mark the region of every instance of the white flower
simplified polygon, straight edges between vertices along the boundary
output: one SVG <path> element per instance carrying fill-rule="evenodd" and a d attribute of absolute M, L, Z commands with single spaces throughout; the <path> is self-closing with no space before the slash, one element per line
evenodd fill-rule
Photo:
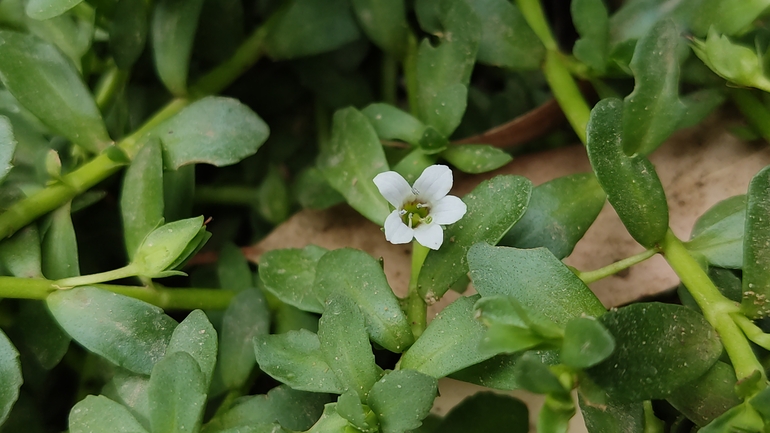
<path fill-rule="evenodd" d="M 426 168 L 412 186 L 399 174 L 393 171 L 384 172 L 377 175 L 373 181 L 387 201 L 396 208 L 385 220 L 384 227 L 386 239 L 393 244 L 409 243 L 414 237 L 423 246 L 436 250 L 443 244 L 443 230 L 441 226 L 454 223 L 463 217 L 467 209 L 466 205 L 459 197 L 447 195 L 453 184 L 452 171 L 445 165 L 433 165 Z"/>

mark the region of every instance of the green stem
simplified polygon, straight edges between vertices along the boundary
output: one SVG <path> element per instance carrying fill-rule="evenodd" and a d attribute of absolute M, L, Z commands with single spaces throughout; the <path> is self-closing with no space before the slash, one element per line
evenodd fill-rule
<path fill-rule="evenodd" d="M 384 53 L 382 57 L 381 96 L 383 101 L 391 105 L 395 106 L 397 102 L 397 89 L 398 67 L 398 60 L 388 53 Z"/>
<path fill-rule="evenodd" d="M 738 108 L 751 126 L 767 141 L 770 142 L 770 111 L 751 90 L 734 88 L 730 90 L 730 95 L 734 103 Z"/>
<path fill-rule="evenodd" d="M 418 41 L 415 35 L 410 32 L 408 36 L 406 54 L 403 63 L 403 68 L 406 85 L 407 98 L 409 105 L 410 113 L 417 118 L 418 112 L 418 95 L 417 68 Z"/>
<path fill-rule="evenodd" d="M 558 46 L 543 12 L 540 0 L 516 0 L 516 3 L 525 19 L 531 28 L 541 41 L 547 50 L 552 51 L 558 51 Z"/>
<path fill-rule="evenodd" d="M 554 51 L 547 51 L 546 58 L 543 69 L 546 79 L 553 93 L 554 97 L 558 102 L 569 122 L 583 144 L 586 144 L 586 130 L 590 115 L 591 110 L 580 90 L 576 82 L 565 65 L 562 60 L 562 54 Z"/>
<path fill-rule="evenodd" d="M 427 255 L 430 250 L 426 247 L 420 244 L 415 240 L 413 244 L 411 273 L 406 302 L 406 314 L 415 340 L 419 338 L 426 328 L 427 324 L 427 305 L 425 301 L 419 293 L 418 286 L 418 279 L 421 268 Z"/>
<path fill-rule="evenodd" d="M 104 73 L 95 90 L 94 98 L 98 107 L 103 110 L 110 104 L 127 83 L 129 75 L 127 71 L 123 71 L 113 64 L 108 71 Z"/>
<path fill-rule="evenodd" d="M 751 347 L 742 331 L 730 315 L 741 312 L 739 306 L 734 302 L 723 296 L 697 262 L 689 253 L 679 239 L 669 230 L 663 240 L 661 248 L 666 259 L 701 309 L 706 320 L 715 328 L 732 363 L 738 380 L 744 379 L 750 376 L 757 370 L 765 377 L 764 369 L 753 352 Z"/>
<path fill-rule="evenodd" d="M 195 202 L 203 204 L 216 204 L 231 205 L 254 206 L 258 203 L 258 192 L 257 188 L 245 186 L 205 186 L 196 188 L 195 193 Z"/>
<path fill-rule="evenodd" d="M 596 270 L 583 272 L 577 271 L 577 275 L 584 283 L 588 284 L 612 275 L 620 271 L 642 262 L 658 253 L 658 250 L 654 249 L 650 249 L 645 251 Z"/>
<path fill-rule="evenodd" d="M 645 420 L 644 425 L 644 429 L 643 433 L 663 433 L 665 430 L 665 424 L 659 419 L 655 416 L 651 401 L 647 400 L 643 402 L 643 407 Z"/>
<path fill-rule="evenodd" d="M 741 313 L 733 313 L 731 316 L 735 322 L 741 329 L 748 339 L 756 344 L 770 351 L 770 334 L 767 334 L 751 320 Z"/>
<path fill-rule="evenodd" d="M 226 309 L 234 295 L 233 291 L 227 290 L 194 288 L 172 289 L 159 286 L 152 288 L 137 286 L 128 286 L 104 284 L 96 284 L 94 286 L 108 291 L 138 299 L 168 310 L 216 309 L 221 310 Z M 49 280 L 11 277 L 0 277 L 0 298 L 32 299 L 43 300 L 51 293 L 58 290 L 57 282 Z"/>
<path fill-rule="evenodd" d="M 129 265 L 116 269 L 99 273 L 74 277 L 71 277 L 57 280 L 53 283 L 59 288 L 69 288 L 77 286 L 89 285 L 122 279 L 132 277 L 137 275 L 135 266 L 129 263 Z"/>

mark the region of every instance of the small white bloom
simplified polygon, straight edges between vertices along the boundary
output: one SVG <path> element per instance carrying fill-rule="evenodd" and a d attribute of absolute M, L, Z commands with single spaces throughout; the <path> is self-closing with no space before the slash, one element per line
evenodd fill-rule
<path fill-rule="evenodd" d="M 393 244 L 401 244 L 408 243 L 414 238 L 423 246 L 436 250 L 443 244 L 443 230 L 441 226 L 454 223 L 461 219 L 467 210 L 466 204 L 458 197 L 447 195 L 453 184 L 452 171 L 445 165 L 433 165 L 426 168 L 412 186 L 399 174 L 393 171 L 384 172 L 377 175 L 373 180 L 380 192 L 395 209 L 386 219 L 384 226 L 386 239 Z"/>

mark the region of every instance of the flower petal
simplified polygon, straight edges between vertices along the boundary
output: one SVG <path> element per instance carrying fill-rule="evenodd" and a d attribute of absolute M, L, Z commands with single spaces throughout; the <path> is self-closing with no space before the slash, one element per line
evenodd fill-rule
<path fill-rule="evenodd" d="M 437 224 L 432 223 L 430 224 L 421 224 L 413 230 L 415 239 L 422 245 L 431 249 L 436 250 L 443 244 L 443 230 L 441 226 Z"/>
<path fill-rule="evenodd" d="M 386 240 L 394 244 L 403 244 L 411 242 L 414 236 L 414 230 L 403 223 L 398 210 L 395 210 L 389 214 L 385 221 L 384 226 Z"/>
<path fill-rule="evenodd" d="M 418 192 L 418 196 L 430 204 L 434 204 L 447 195 L 453 184 L 453 179 L 451 170 L 446 165 L 433 165 L 426 168 L 414 184 L 414 189 Z"/>
<path fill-rule="evenodd" d="M 410 201 L 414 195 L 410 186 L 406 180 L 401 175 L 394 171 L 388 171 L 379 174 L 374 177 L 373 181 L 386 200 L 397 209 L 401 208 L 405 202 Z"/>
<path fill-rule="evenodd" d="M 467 210 L 466 204 L 459 198 L 455 196 L 448 195 L 438 201 L 430 210 L 429 216 L 433 218 L 433 223 L 443 225 L 452 224 L 460 220 L 465 214 Z"/>

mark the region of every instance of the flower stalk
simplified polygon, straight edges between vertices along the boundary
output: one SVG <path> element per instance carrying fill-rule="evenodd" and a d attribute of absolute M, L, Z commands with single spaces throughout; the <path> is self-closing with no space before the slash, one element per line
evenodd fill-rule
<path fill-rule="evenodd" d="M 418 286 L 418 279 L 421 268 L 427 255 L 430 250 L 416 241 L 413 242 L 411 273 L 406 302 L 406 315 L 411 327 L 414 338 L 416 341 L 427 327 L 427 305 L 425 301 L 419 293 Z"/>

